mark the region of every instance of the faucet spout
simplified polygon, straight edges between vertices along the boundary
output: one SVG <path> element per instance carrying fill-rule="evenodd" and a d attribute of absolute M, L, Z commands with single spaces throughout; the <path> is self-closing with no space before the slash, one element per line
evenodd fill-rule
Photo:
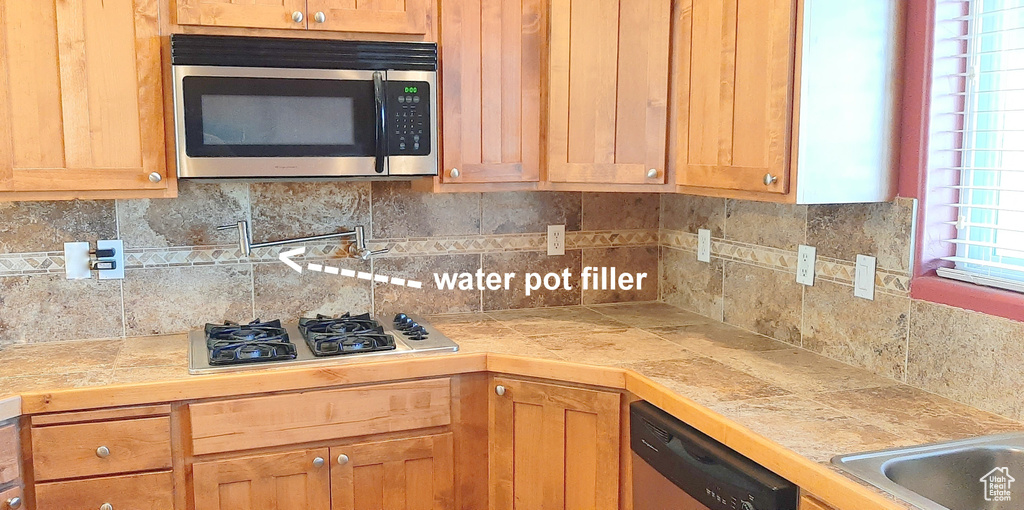
<path fill-rule="evenodd" d="M 252 243 L 251 232 L 248 221 L 242 219 L 233 225 L 218 226 L 218 230 L 238 229 L 239 249 L 243 256 L 247 258 L 251 256 L 253 249 L 299 243 L 346 237 L 353 237 L 354 241 L 349 254 L 366 260 L 375 255 L 387 252 L 387 249 L 374 251 L 368 250 L 366 246 L 365 230 L 363 226 L 355 226 L 352 230 L 323 235 L 294 238 L 258 243 Z"/>

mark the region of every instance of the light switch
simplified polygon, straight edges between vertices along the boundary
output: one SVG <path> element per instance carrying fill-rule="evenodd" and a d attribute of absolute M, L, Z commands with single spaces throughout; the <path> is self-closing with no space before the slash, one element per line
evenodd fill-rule
<path fill-rule="evenodd" d="M 103 280 L 108 279 L 124 279 L 124 252 L 123 241 L 119 240 L 99 240 L 97 243 L 97 254 L 106 251 L 103 255 L 107 255 L 110 251 L 114 251 L 112 257 L 98 258 L 98 262 L 108 263 L 112 263 L 113 267 L 109 269 L 98 269 L 99 279 Z M 102 267 L 110 267 L 108 264 Z"/>
<path fill-rule="evenodd" d="M 861 255 L 857 255 L 854 287 L 854 295 L 863 299 L 873 300 L 874 296 L 876 261 L 876 257 Z"/>

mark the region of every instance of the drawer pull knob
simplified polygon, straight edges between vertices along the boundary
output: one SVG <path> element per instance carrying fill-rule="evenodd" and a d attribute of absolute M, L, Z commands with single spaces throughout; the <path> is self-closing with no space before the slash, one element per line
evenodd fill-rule
<path fill-rule="evenodd" d="M 162 181 L 163 178 L 161 174 L 157 172 L 151 172 L 148 177 L 150 181 L 154 183 L 158 183 Z"/>
<path fill-rule="evenodd" d="M 304 17 L 303 13 L 299 11 L 296 11 L 292 13 L 292 20 L 296 23 L 300 23 L 303 21 Z"/>
<path fill-rule="evenodd" d="M 767 173 L 764 177 L 763 182 L 765 186 L 770 186 L 774 184 L 778 181 L 778 177 L 773 175 L 769 173 Z"/>
<path fill-rule="evenodd" d="M 326 16 L 324 12 L 320 11 L 321 12 L 316 12 L 314 16 L 314 20 L 318 23 L 324 23 L 326 20 Z"/>
<path fill-rule="evenodd" d="M 12 497 L 6 501 L 6 504 L 9 509 L 14 510 L 20 509 L 22 505 L 22 501 L 20 497 Z"/>
<path fill-rule="evenodd" d="M 647 173 L 647 177 L 652 179 L 658 177 L 658 170 L 653 168 L 650 168 Z"/>
<path fill-rule="evenodd" d="M 460 177 L 460 173 L 459 169 L 455 168 L 453 168 L 450 172 L 450 177 L 453 178 L 458 178 Z"/>
<path fill-rule="evenodd" d="M 495 387 L 495 391 L 498 396 L 504 396 L 506 392 L 506 388 L 502 385 L 498 385 Z"/>
<path fill-rule="evenodd" d="M 101 447 L 97 448 L 96 453 L 97 457 L 102 458 L 107 458 L 110 454 L 111 453 L 109 448 L 105 446 L 99 446 Z"/>
<path fill-rule="evenodd" d="M 323 467 L 325 463 L 325 460 L 321 457 L 316 457 L 313 461 L 313 466 L 317 468 Z"/>
<path fill-rule="evenodd" d="M 113 508 L 111 504 L 109 503 L 103 503 L 99 508 L 99 510 L 113 510 Z"/>
<path fill-rule="evenodd" d="M 350 459 L 348 455 L 344 454 L 340 454 L 337 459 L 340 466 L 348 463 Z"/>

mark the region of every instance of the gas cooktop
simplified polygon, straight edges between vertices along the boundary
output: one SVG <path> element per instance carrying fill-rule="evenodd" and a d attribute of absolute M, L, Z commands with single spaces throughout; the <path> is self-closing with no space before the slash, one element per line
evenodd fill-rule
<path fill-rule="evenodd" d="M 248 323 L 207 324 L 204 329 L 190 332 L 189 367 L 190 374 L 334 362 L 339 359 L 432 351 L 457 351 L 459 346 L 418 317 L 400 313 L 391 320 L 379 320 L 367 314 L 355 315 L 347 313 L 339 316 L 318 315 L 311 318 L 302 318 L 296 323 L 283 323 L 279 320 L 263 321 L 258 319 Z"/>

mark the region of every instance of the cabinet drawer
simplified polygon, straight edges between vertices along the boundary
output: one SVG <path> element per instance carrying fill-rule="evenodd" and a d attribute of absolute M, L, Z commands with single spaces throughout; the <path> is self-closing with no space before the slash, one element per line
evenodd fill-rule
<path fill-rule="evenodd" d="M 20 478 L 19 453 L 19 441 L 17 429 L 13 424 L 0 427 L 0 485 L 3 485 L 16 479 Z"/>
<path fill-rule="evenodd" d="M 138 510 L 170 510 L 174 509 L 173 492 L 173 478 L 170 472 L 154 473 L 100 478 L 84 480 L 36 484 L 35 488 L 37 509 L 42 510 L 52 509 L 71 510 L 95 510 L 106 504 L 110 504 L 113 509 Z"/>
<path fill-rule="evenodd" d="M 25 505 L 23 501 L 23 491 L 21 487 L 12 487 L 1 492 L 0 493 L 0 510 L 12 510 L 8 502 L 14 498 L 19 498 L 22 502 L 20 508 L 24 509 Z"/>
<path fill-rule="evenodd" d="M 171 468 L 170 417 L 151 418 L 40 427 L 33 427 L 32 432 L 33 464 L 37 481 L 139 471 Z"/>
<path fill-rule="evenodd" d="M 355 388 L 268 396 L 189 405 L 193 443 L 193 453 L 197 455 L 284 445 L 446 425 L 450 423 L 450 383 L 448 378 L 386 384 Z"/>

